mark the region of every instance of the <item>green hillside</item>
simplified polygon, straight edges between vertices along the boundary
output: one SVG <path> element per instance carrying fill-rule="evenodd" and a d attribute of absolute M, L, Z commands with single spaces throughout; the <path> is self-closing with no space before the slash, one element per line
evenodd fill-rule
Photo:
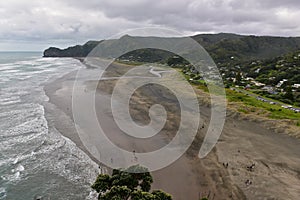
<path fill-rule="evenodd" d="M 203 34 L 192 36 L 193 39 L 203 46 L 213 59 L 219 69 L 224 81 L 225 85 L 229 87 L 241 86 L 251 90 L 255 93 L 290 104 L 300 106 L 300 101 L 299 88 L 295 88 L 295 84 L 300 84 L 300 37 L 294 37 L 251 36 L 248 36 L 226 33 L 218 34 Z M 85 57 L 96 47 L 101 43 L 101 49 L 97 48 L 92 52 L 96 54 L 100 54 L 107 57 L 115 57 L 113 55 L 119 55 L 118 59 L 127 62 L 136 62 L 140 63 L 147 62 L 156 62 L 165 63 L 175 67 L 182 67 L 185 74 L 196 81 L 201 82 L 201 75 L 196 74 L 188 62 L 170 52 L 157 49 L 139 49 L 122 55 L 123 50 L 129 47 L 135 48 L 140 43 L 144 43 L 151 44 L 154 40 L 163 42 L 167 45 L 173 44 L 179 46 L 184 53 L 192 53 L 187 51 L 188 47 L 178 45 L 176 42 L 180 42 L 180 38 L 139 37 L 125 35 L 119 39 L 99 41 L 90 41 L 83 45 L 78 45 L 64 49 L 60 49 L 52 47 L 44 51 L 44 57 Z M 280 85 L 283 80 L 284 84 Z"/>

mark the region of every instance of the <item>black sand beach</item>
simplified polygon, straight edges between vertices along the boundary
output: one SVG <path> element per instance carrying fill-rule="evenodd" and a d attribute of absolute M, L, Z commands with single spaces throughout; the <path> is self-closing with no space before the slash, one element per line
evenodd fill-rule
<path fill-rule="evenodd" d="M 162 189 L 173 195 L 174 199 L 197 199 L 201 196 L 208 195 L 215 199 L 297 199 L 300 194 L 300 141 L 287 135 L 275 133 L 265 127 L 263 123 L 241 120 L 233 116 L 228 116 L 222 135 L 217 145 L 209 155 L 203 159 L 199 159 L 197 155 L 210 118 L 210 109 L 205 103 L 200 106 L 201 118 L 205 123 L 205 127 L 199 129 L 196 140 L 185 154 L 173 164 L 163 169 L 153 172 L 154 182 L 153 189 Z M 175 124 L 180 120 L 172 104 L 167 104 L 172 112 L 166 126 L 166 133 L 143 142 L 131 138 L 125 135 L 120 131 L 109 113 L 103 111 L 103 104 L 108 102 L 110 98 L 100 98 L 110 93 L 114 84 L 113 81 L 101 81 L 98 85 L 96 107 L 98 120 L 105 124 L 105 128 L 110 132 L 109 138 L 123 148 L 129 151 L 134 148 L 137 152 L 144 152 L 161 147 L 169 142 L 172 137 L 172 129 L 176 128 Z M 87 150 L 82 143 L 75 129 L 72 112 L 72 93 L 76 72 L 73 72 L 49 84 L 45 88 L 46 93 L 50 100 L 46 107 L 46 111 L 54 116 L 55 126 L 63 135 L 69 138 L 88 154 L 96 163 L 97 161 Z M 158 100 L 164 102 L 164 98 L 172 98 L 166 93 L 162 96 L 154 90 L 148 89 L 142 89 L 133 95 L 131 112 L 137 122 L 146 123 L 148 119 L 148 107 Z M 127 66 L 114 64 L 111 73 L 122 71 Z M 85 83 L 82 87 L 86 87 L 88 92 L 89 84 Z"/>

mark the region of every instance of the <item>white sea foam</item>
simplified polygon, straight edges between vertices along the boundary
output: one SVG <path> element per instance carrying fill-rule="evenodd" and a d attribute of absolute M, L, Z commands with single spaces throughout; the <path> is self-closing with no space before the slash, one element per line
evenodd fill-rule
<path fill-rule="evenodd" d="M 29 121 L 37 117 L 38 116 L 42 116 L 43 114 L 43 108 L 41 105 L 37 104 L 22 104 L 24 105 L 10 106 L 6 106 L 5 111 L 1 110 L 0 114 L 0 118 L 2 121 L 6 121 L 6 123 L 4 124 L 0 124 L 0 128 L 1 126 L 1 125 L 5 127 L 12 127 L 25 122 L 28 121 Z"/>
<path fill-rule="evenodd" d="M 15 68 L 15 66 L 11 64 L 0 64 L 0 71 L 4 71 L 9 70 Z"/>
<path fill-rule="evenodd" d="M 6 197 L 6 192 L 5 188 L 1 187 L 0 188 L 0 199 L 5 199 Z"/>
<path fill-rule="evenodd" d="M 15 159 L 11 158 L 4 159 L 0 161 L 0 166 L 7 165 L 9 163 L 10 163 L 14 166 L 19 163 L 23 161 L 25 161 L 30 158 L 32 158 L 34 154 L 32 154 L 32 151 L 31 153 L 15 155 L 14 157 L 16 157 Z"/>
<path fill-rule="evenodd" d="M 12 169 L 10 174 L 6 174 L 0 177 L 3 178 L 1 179 L 14 183 L 20 180 L 21 178 L 21 173 L 20 171 L 16 171 L 13 169 Z"/>
<path fill-rule="evenodd" d="M 77 188 L 85 192 L 86 196 L 76 199 L 83 199 L 88 195 L 90 186 L 98 172 L 97 173 L 98 166 L 85 154 L 70 140 L 61 136 L 61 134 L 53 127 L 49 127 L 44 115 L 44 108 L 42 104 L 49 99 L 44 93 L 43 86 L 47 81 L 56 79 L 82 66 L 79 61 L 72 59 L 48 58 L 43 58 L 35 60 L 18 62 L 7 65 L 0 65 L 0 79 L 1 83 L 0 94 L 0 148 L 1 184 L 8 185 L 13 185 L 14 189 L 24 188 L 24 185 L 34 185 L 38 184 L 42 187 L 48 187 L 44 180 L 45 173 L 49 181 L 54 175 L 54 180 L 63 185 L 69 185 L 70 190 Z M 55 187 L 55 194 L 61 192 Z M 30 180 L 38 181 L 34 183 L 26 182 Z M 30 194 L 32 188 L 29 187 L 27 193 Z M 63 192 L 59 196 L 67 198 Z M 5 191 L 5 196 L 10 197 Z M 47 188 L 48 192 L 54 192 Z M 2 194 L 0 188 L 0 200 Z M 11 191 L 8 187 L 6 190 Z M 30 178 L 27 177 L 30 173 Z"/>
<path fill-rule="evenodd" d="M 1 78 L 0 76 L 0 81 L 4 83 L 10 80 L 8 77 L 6 77 L 2 76 Z"/>
<path fill-rule="evenodd" d="M 16 171 L 21 172 L 25 170 L 24 166 L 22 165 L 18 165 L 16 169 Z"/>
<path fill-rule="evenodd" d="M 40 116 L 28 121 L 24 122 L 13 127 L 3 132 L 5 133 L 1 134 L 3 136 L 18 136 L 22 134 L 30 133 L 30 132 L 34 133 L 38 133 L 46 131 L 48 130 L 46 119 L 42 116 Z"/>
<path fill-rule="evenodd" d="M 92 191 L 88 194 L 90 195 L 86 198 L 89 200 L 97 200 L 98 198 L 98 193 L 96 191 Z"/>
<path fill-rule="evenodd" d="M 20 174 L 21 174 L 18 170 L 14 175 L 14 176 L 10 178 L 14 178 L 11 180 L 14 181 L 20 179 Z"/>
<path fill-rule="evenodd" d="M 12 100 L 18 100 L 23 96 L 30 94 L 30 92 L 25 90 L 21 90 L 18 88 L 11 87 L 9 88 L 5 88 L 1 90 L 0 98 L 0 102 L 4 102 Z"/>
<path fill-rule="evenodd" d="M 18 156 L 14 161 L 13 164 L 17 164 L 19 160 Z"/>
<path fill-rule="evenodd" d="M 15 79 L 22 81 L 30 79 L 32 76 L 24 76 L 20 77 L 18 77 Z"/>
<path fill-rule="evenodd" d="M 0 106 L 12 105 L 22 102 L 19 100 L 14 100 L 10 101 L 0 102 Z"/>
<path fill-rule="evenodd" d="M 8 74 L 13 73 L 21 71 L 17 69 L 11 69 L 3 71 Z M 3 73 L 3 72 L 2 71 L 2 73 Z"/>
<path fill-rule="evenodd" d="M 18 96 L 9 96 L 11 97 L 1 98 L 0 99 L 0 103 L 3 103 L 13 101 L 20 100 L 20 97 Z"/>

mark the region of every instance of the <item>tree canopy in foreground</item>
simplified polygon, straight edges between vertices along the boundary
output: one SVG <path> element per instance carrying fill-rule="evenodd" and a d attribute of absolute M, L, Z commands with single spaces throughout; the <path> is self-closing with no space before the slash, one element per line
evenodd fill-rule
<path fill-rule="evenodd" d="M 95 182 L 91 187 L 99 193 L 98 199 L 101 200 L 173 200 L 171 195 L 160 190 L 155 190 L 150 193 L 151 187 L 152 182 L 153 184 L 153 179 L 151 175 L 146 168 L 136 165 L 128 168 L 124 170 L 120 169 L 114 169 L 111 176 L 107 174 L 99 174 Z"/>

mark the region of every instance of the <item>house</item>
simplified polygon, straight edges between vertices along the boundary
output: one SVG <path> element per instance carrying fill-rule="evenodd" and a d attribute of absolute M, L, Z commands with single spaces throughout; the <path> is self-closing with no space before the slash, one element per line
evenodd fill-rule
<path fill-rule="evenodd" d="M 250 83 L 249 85 L 248 83 L 244 88 L 245 90 L 249 90 L 251 87 Z"/>
<path fill-rule="evenodd" d="M 253 81 L 254 79 L 250 77 L 246 77 L 248 78 L 245 78 L 245 80 L 249 81 Z"/>
<path fill-rule="evenodd" d="M 291 86 L 294 88 L 299 89 L 300 88 L 300 84 L 295 84 Z"/>
<path fill-rule="evenodd" d="M 261 89 L 265 91 L 266 91 L 271 94 L 277 94 L 277 93 L 274 87 L 270 86 L 265 86 Z"/>
<path fill-rule="evenodd" d="M 255 80 L 251 81 L 251 83 L 252 83 L 256 86 L 261 87 L 266 85 L 257 81 L 253 81 Z"/>
<path fill-rule="evenodd" d="M 284 83 L 288 81 L 287 79 L 283 79 L 282 81 L 278 81 L 280 82 L 275 86 L 278 88 L 280 88 Z"/>

